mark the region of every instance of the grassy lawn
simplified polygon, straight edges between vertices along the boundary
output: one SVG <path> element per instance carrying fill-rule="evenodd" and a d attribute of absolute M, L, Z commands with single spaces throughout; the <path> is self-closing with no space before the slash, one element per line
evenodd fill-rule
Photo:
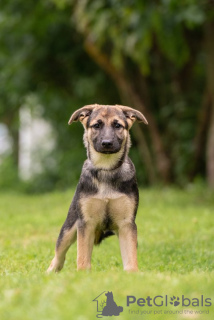
<path fill-rule="evenodd" d="M 73 195 L 73 190 L 62 192 L 30 196 L 20 194 L 6 193 L 0 195 L 0 320 L 78 320 L 97 319 L 96 302 L 91 301 L 104 291 L 113 291 L 114 299 L 118 306 L 123 306 L 123 312 L 117 317 L 104 317 L 104 319 L 125 319 L 129 320 L 146 319 L 203 319 L 214 319 L 214 193 L 201 189 L 194 188 L 184 191 L 172 189 L 148 189 L 140 191 L 140 205 L 137 216 L 138 234 L 138 257 L 140 272 L 132 274 L 127 274 L 123 271 L 117 237 L 112 237 L 106 240 L 98 247 L 94 247 L 91 272 L 76 272 L 76 244 L 69 250 L 64 268 L 59 274 L 46 275 L 45 271 L 53 257 L 55 243 L 60 228 L 65 219 L 70 202 Z M 151 300 L 152 306 L 137 306 L 137 299 L 142 298 L 146 299 L 149 295 L 152 299 L 156 296 L 163 296 L 164 306 L 157 307 Z M 190 302 L 191 306 L 174 306 L 170 304 L 170 298 L 174 296 L 182 301 L 182 294 L 186 305 Z M 204 299 L 211 298 L 211 307 L 201 305 L 202 294 Z M 128 306 L 126 302 L 127 296 L 136 296 L 136 302 Z M 168 295 L 168 304 L 166 307 L 164 298 Z M 156 302 L 161 305 L 162 298 L 158 297 Z"/>

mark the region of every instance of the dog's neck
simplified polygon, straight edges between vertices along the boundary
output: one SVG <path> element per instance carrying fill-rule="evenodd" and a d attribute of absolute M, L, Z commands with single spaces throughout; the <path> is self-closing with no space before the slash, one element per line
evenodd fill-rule
<path fill-rule="evenodd" d="M 91 148 L 93 148 L 93 147 L 89 145 L 88 156 L 88 157 L 91 161 L 96 169 L 105 170 L 112 170 L 117 168 L 121 166 L 123 162 L 124 156 L 124 152 L 125 151 L 121 150 L 119 152 L 111 154 L 103 154 L 98 152 L 94 150 L 92 152 Z"/>
<path fill-rule="evenodd" d="M 118 168 L 122 165 L 124 160 L 128 154 L 130 146 L 131 146 L 130 136 L 128 135 L 127 139 L 123 144 L 119 152 L 110 154 L 98 153 L 90 143 L 85 144 L 87 150 L 87 154 L 88 158 L 92 163 L 95 168 L 99 170 L 114 170 Z"/>

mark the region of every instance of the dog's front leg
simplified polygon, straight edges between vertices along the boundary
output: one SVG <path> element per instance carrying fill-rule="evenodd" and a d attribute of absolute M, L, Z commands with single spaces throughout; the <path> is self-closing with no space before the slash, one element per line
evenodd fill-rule
<path fill-rule="evenodd" d="M 77 270 L 91 269 L 91 258 L 93 247 L 95 236 L 95 231 L 93 226 L 89 223 L 85 223 L 81 221 L 79 221 L 77 228 Z"/>
<path fill-rule="evenodd" d="M 138 271 L 137 256 L 137 227 L 135 223 L 131 223 L 123 224 L 119 229 L 119 239 L 121 254 L 122 257 L 124 270 L 129 271 Z"/>

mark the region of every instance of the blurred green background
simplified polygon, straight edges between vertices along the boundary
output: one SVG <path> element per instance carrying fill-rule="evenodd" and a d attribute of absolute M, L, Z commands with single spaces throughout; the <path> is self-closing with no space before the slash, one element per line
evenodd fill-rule
<path fill-rule="evenodd" d="M 125 0 L 80 0 L 76 1 L 58 0 L 0 0 L 0 127 L 0 189 L 18 189 L 29 192 L 41 192 L 65 188 L 76 185 L 86 153 L 82 143 L 83 130 L 80 124 L 66 125 L 72 112 L 83 105 L 92 103 L 129 105 L 143 112 L 148 120 L 149 126 L 134 124 L 132 131 L 132 142 L 131 157 L 135 163 L 140 185 L 175 184 L 182 187 L 194 182 L 214 188 L 214 1 L 182 0 L 139 1 Z"/>

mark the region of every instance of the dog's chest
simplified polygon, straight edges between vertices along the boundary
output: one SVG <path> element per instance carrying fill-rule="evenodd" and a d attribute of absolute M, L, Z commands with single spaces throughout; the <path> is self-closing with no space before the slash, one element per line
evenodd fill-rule
<path fill-rule="evenodd" d="M 133 198 L 119 191 L 115 190 L 115 188 L 110 185 L 106 183 L 102 182 L 103 183 L 99 183 L 99 187 L 97 193 L 82 199 L 81 202 L 81 209 L 85 220 L 89 222 L 90 220 L 92 224 L 98 225 L 102 225 L 104 221 L 108 218 L 112 221 L 113 225 L 118 226 L 122 223 L 129 221 L 131 221 L 132 215 L 134 211 L 135 206 L 135 202 Z"/>
<path fill-rule="evenodd" d="M 97 193 L 93 195 L 93 198 L 102 200 L 106 202 L 108 202 L 112 199 L 116 199 L 121 197 L 122 195 L 123 197 L 123 193 L 122 193 L 114 188 L 112 185 L 104 182 L 102 182 L 97 185 Z"/>

